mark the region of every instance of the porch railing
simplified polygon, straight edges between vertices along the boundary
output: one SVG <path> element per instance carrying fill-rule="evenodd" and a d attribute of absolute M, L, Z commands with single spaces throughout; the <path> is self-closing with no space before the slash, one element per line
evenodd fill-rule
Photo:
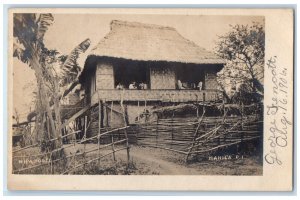
<path fill-rule="evenodd" d="M 96 103 L 100 100 L 111 101 L 120 101 L 121 97 L 125 101 L 151 101 L 174 102 L 180 102 L 213 101 L 217 101 L 222 99 L 222 92 L 215 90 L 201 90 L 203 91 L 195 90 L 119 90 L 114 89 L 110 90 L 99 90 L 95 92 L 92 96 L 91 102 L 92 104 Z"/>

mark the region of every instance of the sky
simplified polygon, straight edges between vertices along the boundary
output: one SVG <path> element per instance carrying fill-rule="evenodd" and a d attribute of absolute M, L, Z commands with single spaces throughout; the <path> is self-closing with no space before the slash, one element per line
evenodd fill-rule
<path fill-rule="evenodd" d="M 257 16 L 231 16 L 209 15 L 140 15 L 124 14 L 120 15 L 102 14 L 54 14 L 54 23 L 45 34 L 44 41 L 45 44 L 48 49 L 55 49 L 64 54 L 69 54 L 79 43 L 88 38 L 91 40 L 91 45 L 87 52 L 80 57 L 79 64 L 83 67 L 86 58 L 90 50 L 110 31 L 110 22 L 113 20 L 123 20 L 133 22 L 137 22 L 161 25 L 175 28 L 182 36 L 192 41 L 198 45 L 210 51 L 214 50 L 215 44 L 219 36 L 223 35 L 231 29 L 229 25 L 242 24 L 252 24 L 252 22 L 259 22 L 264 25 L 264 18 Z M 13 88 L 14 92 L 13 99 L 13 108 L 17 110 L 20 115 L 21 120 L 25 120 L 31 106 L 32 110 L 34 106 L 32 96 L 33 89 L 36 82 L 34 72 L 25 64 L 15 58 L 13 64 L 13 73 L 14 79 Z"/>

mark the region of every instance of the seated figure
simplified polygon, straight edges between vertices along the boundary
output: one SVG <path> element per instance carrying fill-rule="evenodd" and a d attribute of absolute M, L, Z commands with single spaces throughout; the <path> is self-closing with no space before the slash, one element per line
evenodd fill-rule
<path fill-rule="evenodd" d="M 198 87 L 200 92 L 202 90 L 202 86 L 203 84 L 201 80 L 198 84 L 197 89 Z"/>
<path fill-rule="evenodd" d="M 118 90 L 124 89 L 124 84 L 123 86 L 120 82 L 116 87 L 116 89 L 120 89 Z"/>
<path fill-rule="evenodd" d="M 140 83 L 139 85 L 139 89 L 141 90 L 145 90 L 149 88 L 148 87 L 146 83 Z"/>
<path fill-rule="evenodd" d="M 129 89 L 137 89 L 136 82 L 134 81 L 129 85 Z"/>
<path fill-rule="evenodd" d="M 181 80 L 178 79 L 177 84 L 178 89 L 184 89 L 183 85 L 181 81 Z"/>

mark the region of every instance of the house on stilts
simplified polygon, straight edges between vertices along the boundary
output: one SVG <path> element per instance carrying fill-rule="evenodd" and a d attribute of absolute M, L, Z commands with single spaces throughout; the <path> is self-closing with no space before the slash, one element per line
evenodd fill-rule
<path fill-rule="evenodd" d="M 158 105 L 170 105 L 182 103 L 197 102 L 213 102 L 220 101 L 222 97 L 221 93 L 217 89 L 217 82 L 216 78 L 217 72 L 223 68 L 225 61 L 214 54 L 198 46 L 193 42 L 185 38 L 178 33 L 175 28 L 156 25 L 114 20 L 111 23 L 110 31 L 92 50 L 86 59 L 84 68 L 80 76 L 80 82 L 85 91 L 85 105 L 99 105 L 100 119 L 94 120 L 96 127 L 100 121 L 101 127 L 119 127 L 124 126 L 122 112 L 126 112 L 126 119 L 129 124 L 134 123 L 138 120 L 140 115 L 145 112 Z M 94 127 L 95 132 L 97 133 L 98 128 Z M 124 104 L 126 111 L 122 108 Z"/>

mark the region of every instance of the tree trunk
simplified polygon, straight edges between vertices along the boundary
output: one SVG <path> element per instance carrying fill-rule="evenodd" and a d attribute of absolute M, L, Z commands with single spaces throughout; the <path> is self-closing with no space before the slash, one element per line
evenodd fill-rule
<path fill-rule="evenodd" d="M 50 121 L 51 129 L 53 134 L 52 137 L 58 138 L 59 136 L 59 132 L 57 132 L 52 114 L 49 103 L 49 99 L 46 91 L 44 82 L 42 72 L 38 63 L 38 60 L 37 55 L 33 54 L 31 61 L 31 64 L 35 72 L 35 73 L 37 80 L 39 90 L 41 97 L 40 99 L 41 103 L 45 108 Z M 61 147 L 61 144 L 57 142 L 56 142 L 54 146 L 54 148 L 58 148 Z"/>
<path fill-rule="evenodd" d="M 56 120 L 56 131 L 58 135 L 59 140 L 58 138 L 57 142 L 59 146 L 62 146 L 61 129 L 61 118 L 59 98 L 58 93 L 59 95 L 59 90 L 58 81 L 54 81 L 55 88 L 54 99 L 54 109 Z"/>

